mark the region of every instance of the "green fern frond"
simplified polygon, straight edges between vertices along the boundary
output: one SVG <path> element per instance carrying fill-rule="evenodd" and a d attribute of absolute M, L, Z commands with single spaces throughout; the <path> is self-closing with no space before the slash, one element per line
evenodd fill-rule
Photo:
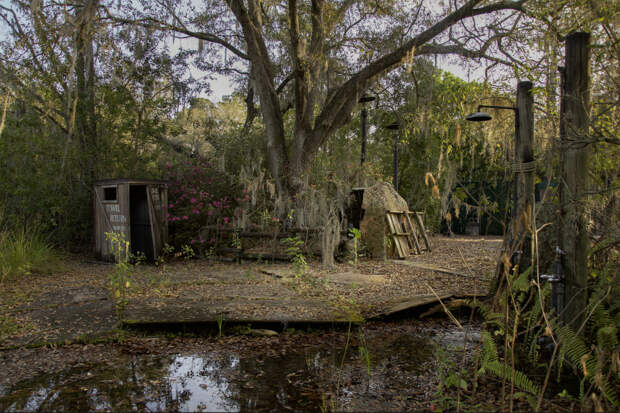
<path fill-rule="evenodd" d="M 488 331 L 483 331 L 481 335 L 482 346 L 483 354 L 485 360 L 492 361 L 497 361 L 499 358 L 497 349 L 496 344 L 491 335 Z"/>
<path fill-rule="evenodd" d="M 513 290 L 523 292 L 528 291 L 531 285 L 530 282 L 530 276 L 532 268 L 531 266 L 521 273 L 515 278 L 513 280 L 511 285 Z"/>
<path fill-rule="evenodd" d="M 604 326 L 598 329 L 596 333 L 597 339 L 597 346 L 601 347 L 604 352 L 612 352 L 618 345 L 617 328 L 612 324 Z"/>
<path fill-rule="evenodd" d="M 602 393 L 609 402 L 616 408 L 620 408 L 620 398 L 618 394 L 617 388 L 610 384 L 604 377 L 600 386 L 599 387 Z"/>
<path fill-rule="evenodd" d="M 516 370 L 514 372 L 510 365 L 505 365 L 497 360 L 495 361 L 491 361 L 486 364 L 486 370 L 487 370 L 499 378 L 505 379 L 511 381 L 514 375 L 514 386 L 523 391 L 529 392 L 530 394 L 537 395 L 540 393 L 540 388 L 531 381 L 523 372 Z"/>

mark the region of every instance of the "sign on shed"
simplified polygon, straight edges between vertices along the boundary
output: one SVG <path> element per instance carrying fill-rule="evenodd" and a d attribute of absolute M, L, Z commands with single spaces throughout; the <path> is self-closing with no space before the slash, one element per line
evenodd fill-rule
<path fill-rule="evenodd" d="M 101 259 L 114 259 L 114 248 L 105 233 L 114 233 L 121 234 L 125 240 L 130 242 L 130 249 L 132 254 L 136 255 L 140 253 L 144 254 L 149 261 L 158 257 L 168 237 L 167 216 L 167 183 L 163 181 L 131 179 L 111 179 L 94 182 L 95 252 Z"/>

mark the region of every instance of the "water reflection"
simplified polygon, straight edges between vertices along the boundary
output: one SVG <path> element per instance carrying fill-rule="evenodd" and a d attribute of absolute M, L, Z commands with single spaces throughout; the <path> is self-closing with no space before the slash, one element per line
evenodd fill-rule
<path fill-rule="evenodd" d="M 132 355 L 120 354 L 114 365 L 104 364 L 76 367 L 52 374 L 47 374 L 19 383 L 11 389 L 0 388 L 0 411 L 33 411 L 37 410 L 80 411 L 128 410 L 137 411 L 220 411 L 320 410 L 327 392 L 332 388 L 340 371 L 346 370 L 353 380 L 343 386 L 340 393 L 353 395 L 355 383 L 366 380 L 368 388 L 378 391 L 393 384 L 388 376 L 392 366 L 398 365 L 401 371 L 411 377 L 421 374 L 432 355 L 432 347 L 429 338 L 409 335 L 400 335 L 389 337 L 379 337 L 366 343 L 370 350 L 370 362 L 373 373 L 372 378 L 366 375 L 366 361 L 361 360 L 357 348 L 351 348 L 345 358 L 344 369 L 341 369 L 343 350 L 325 346 L 276 357 L 245 357 L 232 353 L 219 353 L 163 356 L 159 355 Z"/>

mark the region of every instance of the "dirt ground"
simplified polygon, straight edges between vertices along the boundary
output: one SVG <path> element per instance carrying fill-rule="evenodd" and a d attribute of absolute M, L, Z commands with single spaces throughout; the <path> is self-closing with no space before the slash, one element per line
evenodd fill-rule
<path fill-rule="evenodd" d="M 175 261 L 159 267 L 151 265 L 138 265 L 131 275 L 131 286 L 128 290 L 128 303 L 119 314 L 125 323 L 233 320 L 246 321 L 280 321 L 284 323 L 298 321 L 342 321 L 373 317 L 407 305 L 411 300 L 422 303 L 434 301 L 438 297 L 484 295 L 487 287 L 486 280 L 493 271 L 501 240 L 497 237 L 434 237 L 432 241 L 434 251 L 409 258 L 409 264 L 422 265 L 423 269 L 400 262 L 361 259 L 358 264 L 344 263 L 329 271 L 322 270 L 319 262 L 310 261 L 306 273 L 296 272 L 290 264 L 279 264 L 250 262 L 239 264 L 222 263 L 206 260 Z M 67 257 L 64 272 L 50 275 L 33 274 L 15 281 L 6 281 L 0 291 L 0 349 L 28 346 L 32 347 L 50 343 L 90 342 L 117 334 L 118 319 L 108 286 L 108 278 L 115 266 L 79 256 Z"/>
<path fill-rule="evenodd" d="M 131 293 L 122 318 L 126 323 L 191 322 L 214 321 L 220 318 L 226 321 L 307 322 L 346 321 L 379 316 L 396 310 L 436 301 L 438 297 L 486 295 L 489 277 L 493 272 L 501 241 L 498 237 L 435 237 L 432 251 L 410 257 L 406 261 L 390 260 L 361 260 L 356 264 L 350 262 L 338 264 L 328 272 L 317 262 L 310 262 L 307 271 L 296 271 L 291 264 L 262 263 L 224 264 L 204 260 L 176 263 L 156 272 L 143 271 L 135 276 L 136 287 Z"/>
<path fill-rule="evenodd" d="M 427 410 L 435 408 L 438 377 L 443 361 L 430 353 L 427 341 L 431 336 L 442 345 L 462 345 L 463 340 L 446 333 L 454 329 L 449 318 L 391 321 L 370 321 L 358 327 L 365 333 L 354 332 L 350 340 L 346 328 L 301 331 L 290 328 L 274 337 L 252 337 L 235 333 L 231 323 L 226 326 L 224 336 L 187 334 L 118 329 L 118 318 L 108 285 L 114 266 L 79 256 L 67 257 L 64 271 L 49 275 L 35 274 L 0 285 L 0 396 L 0 406 L 13 400 L 35 400 L 39 386 L 55 385 L 58 403 L 68 397 L 67 405 L 73 409 L 90 396 L 94 387 L 117 401 L 116 408 L 144 410 L 148 407 L 139 387 L 154 388 L 168 398 L 170 389 L 177 385 L 160 379 L 171 372 L 176 361 L 199 356 L 223 365 L 242 363 L 243 368 L 216 370 L 235 392 L 263 394 L 273 387 L 287 389 L 290 405 L 300 409 L 309 407 L 293 403 L 316 399 L 314 407 L 321 407 L 323 397 L 351 410 Z M 294 305 L 293 311 L 303 311 L 318 318 L 322 311 L 332 317 L 336 310 L 350 316 L 355 313 L 368 318 L 414 298 L 428 296 L 430 288 L 438 296 L 466 296 L 486 287 L 484 281 L 493 271 L 501 240 L 493 237 L 433 238 L 433 252 L 411 258 L 405 263 L 363 260 L 356 265 L 345 263 L 328 272 L 321 270 L 319 263 L 311 262 L 307 274 L 298 277 L 290 265 L 263 263 L 226 264 L 202 260 L 169 263 L 162 267 L 140 265 L 132 275 L 125 317 L 129 317 L 132 305 L 168 312 L 174 305 L 209 303 L 224 317 L 247 314 L 266 308 L 260 302 L 269 302 L 280 311 Z M 497 409 L 498 381 L 481 378 L 476 406 Z M 131 386 L 120 385 L 118 379 L 120 373 L 133 377 L 135 368 L 146 368 L 152 365 L 160 366 L 156 372 Z M 362 348 L 371 348 L 372 377 L 367 371 Z M 193 390 L 198 398 L 208 388 L 201 384 Z M 190 369 L 181 381 L 191 382 L 195 371 Z M 231 303 L 245 303 L 245 308 L 234 310 Z M 342 349 L 351 349 L 345 366 Z M 168 357 L 171 364 L 156 364 Z"/>

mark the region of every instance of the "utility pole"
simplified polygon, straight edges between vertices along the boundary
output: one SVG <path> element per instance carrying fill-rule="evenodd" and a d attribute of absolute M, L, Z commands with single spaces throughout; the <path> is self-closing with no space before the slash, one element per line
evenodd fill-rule
<path fill-rule="evenodd" d="M 565 50 L 565 66 L 563 79 L 562 110 L 560 121 L 560 210 L 558 219 L 559 245 L 562 255 L 562 268 L 564 273 L 566 305 L 562 320 L 576 330 L 580 329 L 588 299 L 587 286 L 588 273 L 587 268 L 588 240 L 585 212 L 585 194 L 587 190 L 587 177 L 589 148 L 587 143 L 583 142 L 589 131 L 590 87 L 590 63 L 589 33 L 577 32 L 567 36 Z"/>

